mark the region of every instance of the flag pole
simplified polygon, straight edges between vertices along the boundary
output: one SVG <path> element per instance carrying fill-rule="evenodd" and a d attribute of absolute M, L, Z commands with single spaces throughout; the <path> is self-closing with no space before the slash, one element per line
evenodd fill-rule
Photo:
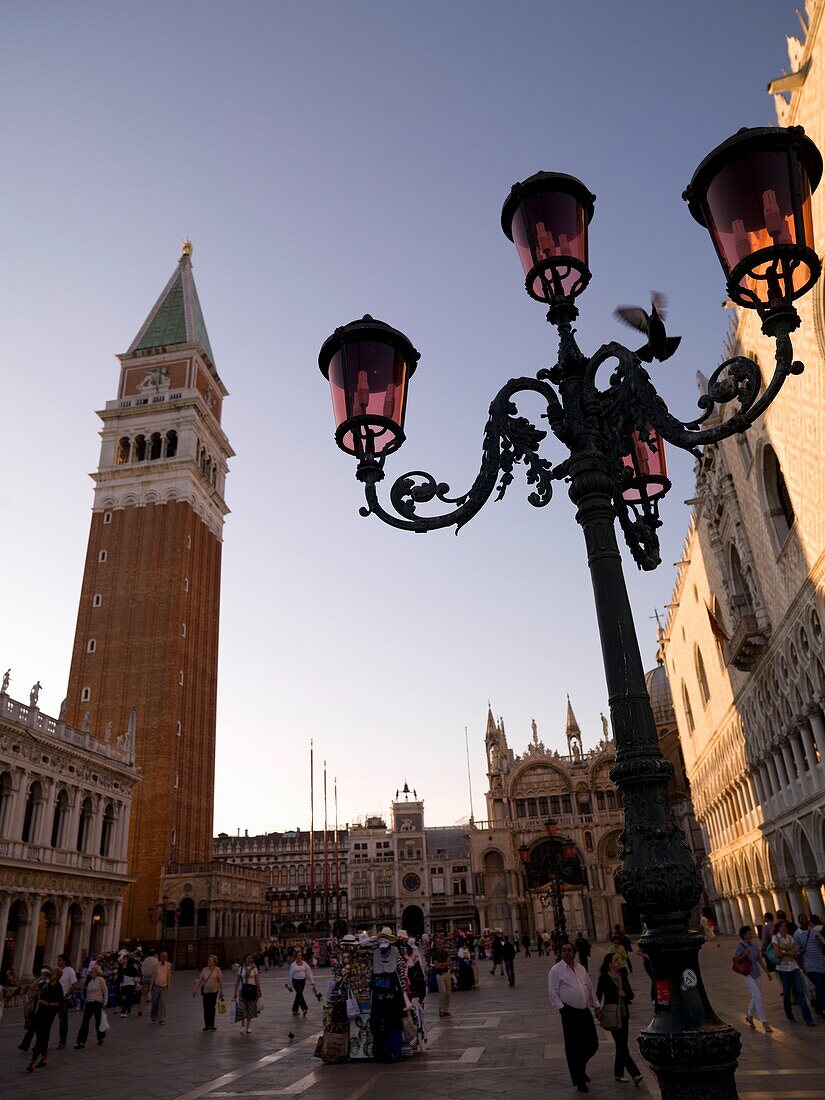
<path fill-rule="evenodd" d="M 311 738 L 310 749 L 310 788 L 311 810 L 310 845 L 310 906 L 311 938 L 314 938 L 315 926 L 315 844 L 314 821 L 314 742 Z"/>
<path fill-rule="evenodd" d="M 327 924 L 326 932 L 329 936 L 329 870 L 328 847 L 328 819 L 327 796 L 327 769 L 326 762 L 324 759 L 323 772 L 324 814 L 324 830 L 323 834 L 324 856 L 324 869 L 323 878 L 324 900 L 324 918 Z"/>
<path fill-rule="evenodd" d="M 334 843 L 335 873 L 336 918 L 338 925 L 338 932 L 340 932 L 340 919 L 341 915 L 340 896 L 340 873 L 339 850 L 338 811 L 337 788 L 337 777 L 334 777 L 334 814 L 335 820 Z"/>

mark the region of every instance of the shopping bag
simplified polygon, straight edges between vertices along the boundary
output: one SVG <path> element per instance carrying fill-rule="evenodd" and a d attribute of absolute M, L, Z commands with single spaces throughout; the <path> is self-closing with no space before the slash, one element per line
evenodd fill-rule
<path fill-rule="evenodd" d="M 101 1011 L 100 1029 L 101 1033 L 108 1031 L 110 1026 L 107 1014 L 105 1010 Z"/>
<path fill-rule="evenodd" d="M 228 1019 L 230 1023 L 235 1023 L 238 1018 L 237 1009 L 237 1005 L 235 1000 L 228 1005 Z"/>
<path fill-rule="evenodd" d="M 224 998 L 221 998 L 218 1003 L 218 1010 L 219 1014 L 225 1014 L 227 1011 L 227 1004 Z"/>
<path fill-rule="evenodd" d="M 359 1005 L 357 999 L 353 993 L 350 993 L 347 998 L 346 1007 L 347 1016 L 349 1019 L 353 1019 L 359 1015 L 360 1011 Z"/>

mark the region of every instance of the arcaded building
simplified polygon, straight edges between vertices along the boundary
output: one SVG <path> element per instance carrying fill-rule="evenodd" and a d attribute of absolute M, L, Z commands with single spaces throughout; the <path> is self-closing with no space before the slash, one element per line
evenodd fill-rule
<path fill-rule="evenodd" d="M 109 738 L 97 738 L 66 723 L 63 713 L 57 719 L 43 713 L 38 706 L 39 683 L 32 687 L 27 704 L 8 695 L 8 673 L 0 690 L 0 940 L 3 972 L 11 966 L 20 980 L 27 978 L 65 951 L 77 968 L 87 954 L 117 948 L 124 891 L 132 880 L 126 863 L 132 795 L 139 779 L 128 729 L 121 730 Z"/>
<path fill-rule="evenodd" d="M 721 926 L 727 933 L 759 920 L 765 911 L 822 912 L 825 901 L 825 655 L 822 650 L 825 609 L 825 292 L 822 281 L 797 303 L 803 326 L 792 335 L 795 356 L 806 364 L 804 374 L 790 377 L 775 402 L 749 432 L 705 449 L 697 465 L 695 500 L 667 621 L 664 653 L 693 800 L 708 851 L 705 886 Z M 825 147 L 825 79 L 819 49 L 825 2 L 808 0 L 803 38 L 788 39 L 790 72 L 770 82 L 780 125 L 802 125 L 821 150 Z M 762 335 L 755 310 L 732 309 L 729 337 L 721 358 L 745 355 L 759 362 L 765 385 L 773 374 L 775 343 Z M 825 188 L 820 187 L 811 200 L 820 257 L 825 249 Z"/>

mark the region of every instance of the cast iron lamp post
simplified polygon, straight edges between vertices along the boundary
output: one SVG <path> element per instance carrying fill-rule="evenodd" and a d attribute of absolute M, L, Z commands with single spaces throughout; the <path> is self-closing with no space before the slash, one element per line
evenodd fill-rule
<path fill-rule="evenodd" d="M 611 777 L 621 792 L 625 816 L 620 881 L 623 897 L 640 911 L 648 930 L 640 941 L 651 962 L 655 990 L 654 1017 L 639 1037 L 640 1049 L 657 1074 L 664 1100 L 735 1097 L 739 1034 L 713 1012 L 699 971 L 698 954 L 703 937 L 687 925 L 701 893 L 700 879 L 684 836 L 674 818 L 667 792 L 673 771 L 660 752 L 616 538 L 615 520 L 639 568 L 652 570 L 660 563 L 658 502 L 668 489 L 663 440 L 698 455 L 698 448 L 746 431 L 774 400 L 789 374 L 800 374 L 804 365 L 794 360 L 790 335 L 801 323 L 793 302 L 814 285 L 821 269 L 813 244 L 810 198 L 822 175 L 822 157 L 800 127 L 743 129 L 702 161 L 684 195 L 694 218 L 709 230 L 734 303 L 758 310 L 764 333 L 776 341 L 774 374 L 763 389 L 759 364 L 740 355 L 727 360 L 713 372 L 697 418 L 685 421 L 670 414 L 637 354 L 616 342 L 605 344 L 588 359 L 574 340 L 575 301 L 589 283 L 587 233 L 595 199 L 578 179 L 555 173 L 540 173 L 514 186 L 502 209 L 502 228 L 517 247 L 530 296 L 548 306 L 547 318 L 559 331 L 558 361 L 534 377 L 510 379 L 491 402 L 479 472 L 469 491 L 451 498 L 449 485 L 420 470 L 404 474 L 390 487 L 388 512 L 377 497 L 386 457 L 403 443 L 407 385 L 420 357 L 404 334 L 368 316 L 336 330 L 320 349 L 319 366 L 331 385 L 338 446 L 358 458 L 356 477 L 364 484 L 367 504 L 360 510 L 402 530 L 421 532 L 452 525 L 460 529 L 496 491 L 499 500 L 512 481 L 514 464 L 525 463 L 532 506 L 547 505 L 555 480 L 565 480 L 584 534 L 596 606 L 616 751 Z M 519 415 L 514 396 L 527 391 L 541 395 L 550 429 L 570 453 L 555 467 L 537 452 L 547 433 Z M 656 333 L 651 323 L 644 359 L 663 358 L 669 353 L 663 329 Z M 417 507 L 435 500 L 454 506 L 445 515 L 418 516 Z M 705 427 L 719 405 L 737 403 L 729 418 Z M 605 387 L 596 384 L 600 367 L 614 365 Z"/>

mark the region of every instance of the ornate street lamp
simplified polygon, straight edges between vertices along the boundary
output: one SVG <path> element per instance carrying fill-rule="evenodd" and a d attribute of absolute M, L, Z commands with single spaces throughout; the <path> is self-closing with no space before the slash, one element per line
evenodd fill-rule
<path fill-rule="evenodd" d="M 657 1074 L 664 1100 L 692 1095 L 729 1100 L 736 1096 L 735 1073 L 740 1046 L 739 1033 L 715 1016 L 697 964 L 703 936 L 687 926 L 702 891 L 697 869 L 666 794 L 673 767 L 663 759 L 649 700 L 615 532 L 616 519 L 638 567 L 649 571 L 660 563 L 658 502 L 669 487 L 662 441 L 699 455 L 699 448 L 746 431 L 776 398 L 788 375 L 804 370 L 794 359 L 790 335 L 801 323 L 793 304 L 819 278 L 820 266 L 814 247 L 809 199 L 822 175 L 822 157 L 800 127 L 741 130 L 703 160 L 684 196 L 694 217 L 708 229 L 727 278 L 729 296 L 740 305 L 758 310 L 764 334 L 776 340 L 775 374 L 763 389 L 759 364 L 740 355 L 727 360 L 713 372 L 697 418 L 683 421 L 670 413 L 642 363 L 670 356 L 676 344 L 651 317 L 647 345 L 634 352 L 612 341 L 587 358 L 576 345 L 572 323 L 578 314 L 576 300 L 589 283 L 587 233 L 595 199 L 578 179 L 542 172 L 515 186 L 503 206 L 502 229 L 517 247 L 530 296 L 548 305 L 547 318 L 559 331 L 557 364 L 533 377 L 510 379 L 493 399 L 484 435 L 480 472 L 468 491 L 457 496 L 428 472 L 414 471 L 397 478 L 389 491 L 390 512 L 378 500 L 386 455 L 402 444 L 406 386 L 418 356 L 404 335 L 369 318 L 340 328 L 321 348 L 320 367 L 331 383 L 339 447 L 358 458 L 356 476 L 364 483 L 367 506 L 360 510 L 400 529 L 417 532 L 466 524 L 496 491 L 499 500 L 512 482 L 515 463 L 526 465 L 530 504 L 540 508 L 550 502 L 554 481 L 565 480 L 585 538 L 597 612 L 616 751 L 611 777 L 621 792 L 625 816 L 620 883 L 625 900 L 640 911 L 648 930 L 639 942 L 651 960 L 656 996 L 653 1019 L 639 1037 L 641 1051 Z M 547 434 L 519 415 L 514 396 L 527 391 L 541 396 L 550 429 L 570 455 L 555 467 L 538 450 Z M 452 506 L 445 515 L 421 516 L 416 509 L 436 500 Z M 736 402 L 732 416 L 705 428 L 718 406 Z M 599 370 L 612 364 L 606 384 L 598 382 Z"/>

